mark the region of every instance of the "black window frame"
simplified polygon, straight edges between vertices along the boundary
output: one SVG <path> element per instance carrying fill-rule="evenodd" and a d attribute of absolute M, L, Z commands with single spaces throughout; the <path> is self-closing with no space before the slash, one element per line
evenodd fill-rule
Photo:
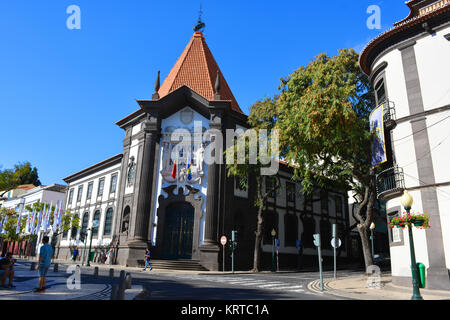
<path fill-rule="evenodd" d="M 99 182 L 97 192 L 97 197 L 103 196 L 105 180 L 105 178 L 101 178 L 100 180 L 99 178 Z"/>
<path fill-rule="evenodd" d="M 82 185 L 78 187 L 77 200 L 77 202 L 80 202 L 82 200 L 83 186 L 84 185 Z"/>
<path fill-rule="evenodd" d="M 117 179 L 118 175 L 117 174 L 113 174 L 111 177 L 110 193 L 109 191 L 110 195 L 111 193 L 115 193 L 117 188 Z M 114 190 L 113 188 L 114 186 Z"/>
<path fill-rule="evenodd" d="M 114 209 L 111 207 L 106 210 L 104 223 L 103 236 L 111 236 L 112 232 L 112 223 L 113 221 Z M 109 219 L 109 212 L 110 214 L 110 222 Z"/>

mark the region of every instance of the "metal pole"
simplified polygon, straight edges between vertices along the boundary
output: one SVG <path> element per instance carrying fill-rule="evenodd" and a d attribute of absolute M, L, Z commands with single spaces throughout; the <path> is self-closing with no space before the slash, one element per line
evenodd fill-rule
<path fill-rule="evenodd" d="M 92 242 L 93 233 L 91 228 L 90 230 L 90 243 L 88 252 L 87 257 L 87 262 L 86 266 L 90 266 L 90 254 Z"/>
<path fill-rule="evenodd" d="M 279 272 L 279 250 L 277 245 L 277 272 Z"/>
<path fill-rule="evenodd" d="M 224 273 L 225 269 L 225 245 L 223 245 L 223 270 L 222 270 Z"/>
<path fill-rule="evenodd" d="M 84 247 L 82 261 L 82 265 L 86 265 L 85 256 L 86 258 L 86 252 L 87 240 L 85 235 L 84 242 Z"/>
<path fill-rule="evenodd" d="M 232 272 L 234 275 L 234 242 L 232 242 Z"/>
<path fill-rule="evenodd" d="M 336 276 L 337 270 L 336 255 L 337 238 L 335 236 L 334 241 L 333 251 L 334 253 L 334 279 L 336 279 L 337 275 Z"/>
<path fill-rule="evenodd" d="M 373 233 L 373 229 L 371 229 L 371 243 L 372 255 L 372 259 L 374 259 L 374 244 Z"/>
<path fill-rule="evenodd" d="M 272 245 L 272 270 L 270 271 L 274 272 L 275 270 L 274 262 L 274 258 L 275 252 L 274 254 L 275 246 L 275 237 L 271 237 L 273 238 Z"/>
<path fill-rule="evenodd" d="M 323 286 L 323 282 L 322 267 L 322 265 L 321 250 L 320 246 L 316 247 L 318 248 L 318 254 L 319 264 L 320 280 L 320 290 L 322 291 L 324 290 Z"/>
<path fill-rule="evenodd" d="M 418 274 L 418 270 L 416 262 L 414 245 L 413 238 L 412 227 L 411 223 L 408 223 L 408 229 L 410 246 L 410 250 L 412 269 L 412 279 L 413 291 L 413 295 L 410 300 L 423 300 L 422 296 L 420 294 L 419 283 L 419 279 L 417 278 Z M 410 207 L 405 207 L 406 211 L 409 216 L 410 211 Z"/>
<path fill-rule="evenodd" d="M 332 235 L 334 243 L 333 247 L 334 259 L 334 279 L 336 279 L 336 247 L 337 239 L 336 224 L 333 224 L 332 227 Z"/>

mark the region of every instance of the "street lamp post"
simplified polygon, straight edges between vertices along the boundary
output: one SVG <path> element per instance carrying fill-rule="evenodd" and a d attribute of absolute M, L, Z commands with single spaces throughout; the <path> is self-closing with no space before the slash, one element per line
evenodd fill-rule
<path fill-rule="evenodd" d="M 411 300 L 424 300 L 420 294 L 418 274 L 418 270 L 416 262 L 414 245 L 413 238 L 412 230 L 412 226 L 409 220 L 407 224 L 409 237 L 410 250 L 412 269 L 412 277 L 413 295 Z M 405 189 L 403 197 L 401 199 L 401 203 L 405 209 L 408 216 L 410 213 L 411 207 L 413 203 L 413 199 Z"/>
<path fill-rule="evenodd" d="M 373 260 L 374 258 L 374 244 L 373 231 L 375 227 L 375 225 L 373 221 L 370 226 L 371 234 L 371 238 L 370 236 L 371 241 L 372 257 Z"/>
<path fill-rule="evenodd" d="M 273 242 L 272 240 L 272 270 L 270 271 L 275 272 L 275 260 L 274 262 L 275 256 L 275 240 L 276 232 L 274 228 L 271 232 Z"/>
<path fill-rule="evenodd" d="M 89 230 L 90 230 L 90 236 L 91 234 L 90 241 L 89 249 L 88 251 L 87 262 L 86 266 L 90 267 L 90 255 L 92 243 L 93 234 L 93 229 L 97 228 L 99 224 L 99 222 L 98 220 L 94 220 L 92 226 Z"/>

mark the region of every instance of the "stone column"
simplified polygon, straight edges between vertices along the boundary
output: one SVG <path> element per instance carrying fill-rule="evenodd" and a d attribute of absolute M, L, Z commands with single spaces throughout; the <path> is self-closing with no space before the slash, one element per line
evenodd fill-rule
<path fill-rule="evenodd" d="M 200 248 L 200 256 L 201 264 L 210 270 L 218 270 L 218 254 L 220 250 L 217 238 L 217 223 L 219 207 L 219 194 L 220 190 L 219 185 L 219 179 L 220 163 L 209 161 L 208 168 L 208 174 L 205 221 L 204 238 L 203 244 Z M 211 110 L 210 129 L 211 144 L 216 141 L 223 149 L 223 138 L 218 136 L 222 130 L 222 113 L 217 110 Z M 216 159 L 219 157 L 223 158 L 223 151 L 219 154 L 213 155 Z M 219 150 L 215 149 L 216 154 Z"/>
<path fill-rule="evenodd" d="M 143 123 L 143 133 L 144 137 L 143 154 L 141 167 L 140 182 L 138 193 L 137 208 L 136 212 L 135 225 L 134 240 L 139 241 L 148 242 L 149 221 L 151 214 L 151 210 L 152 188 L 154 176 L 155 153 L 157 142 L 158 144 L 160 133 L 160 126 L 157 117 L 149 115 L 147 119 Z"/>

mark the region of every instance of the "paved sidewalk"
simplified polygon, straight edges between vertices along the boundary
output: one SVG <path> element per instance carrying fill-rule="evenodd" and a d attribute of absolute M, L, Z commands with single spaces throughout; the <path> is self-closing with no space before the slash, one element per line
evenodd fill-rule
<path fill-rule="evenodd" d="M 323 280 L 324 284 L 324 291 L 320 292 L 320 280 L 316 280 L 308 284 L 308 289 L 314 292 L 324 294 L 329 294 L 343 298 L 349 299 L 366 300 L 410 300 L 412 295 L 412 288 L 396 286 L 392 284 L 392 278 L 390 274 L 382 274 L 380 280 L 380 286 L 372 288 L 368 287 L 368 277 L 362 273 L 361 275 L 334 279 L 335 278 L 328 278 Z M 424 300 L 450 300 L 450 292 L 444 291 L 425 289 L 420 289 L 420 293 Z"/>
<path fill-rule="evenodd" d="M 0 300 L 109 300 L 111 295 L 112 283 L 100 283 L 88 277 L 92 277 L 90 273 L 88 274 L 85 269 L 82 269 L 81 276 L 87 278 L 81 282 L 81 288 L 72 290 L 68 288 L 67 281 L 71 274 L 60 268 L 59 272 L 53 272 L 53 264 L 50 268 L 47 274 L 46 288 L 45 292 L 39 293 L 33 291 L 38 285 L 38 270 L 30 270 L 31 261 L 19 260 L 15 265 L 14 269 L 15 273 L 13 281 L 14 288 L 0 288 Z M 143 290 L 141 286 L 132 286 L 133 289 L 125 290 L 125 300 L 131 300 L 137 297 Z"/>

